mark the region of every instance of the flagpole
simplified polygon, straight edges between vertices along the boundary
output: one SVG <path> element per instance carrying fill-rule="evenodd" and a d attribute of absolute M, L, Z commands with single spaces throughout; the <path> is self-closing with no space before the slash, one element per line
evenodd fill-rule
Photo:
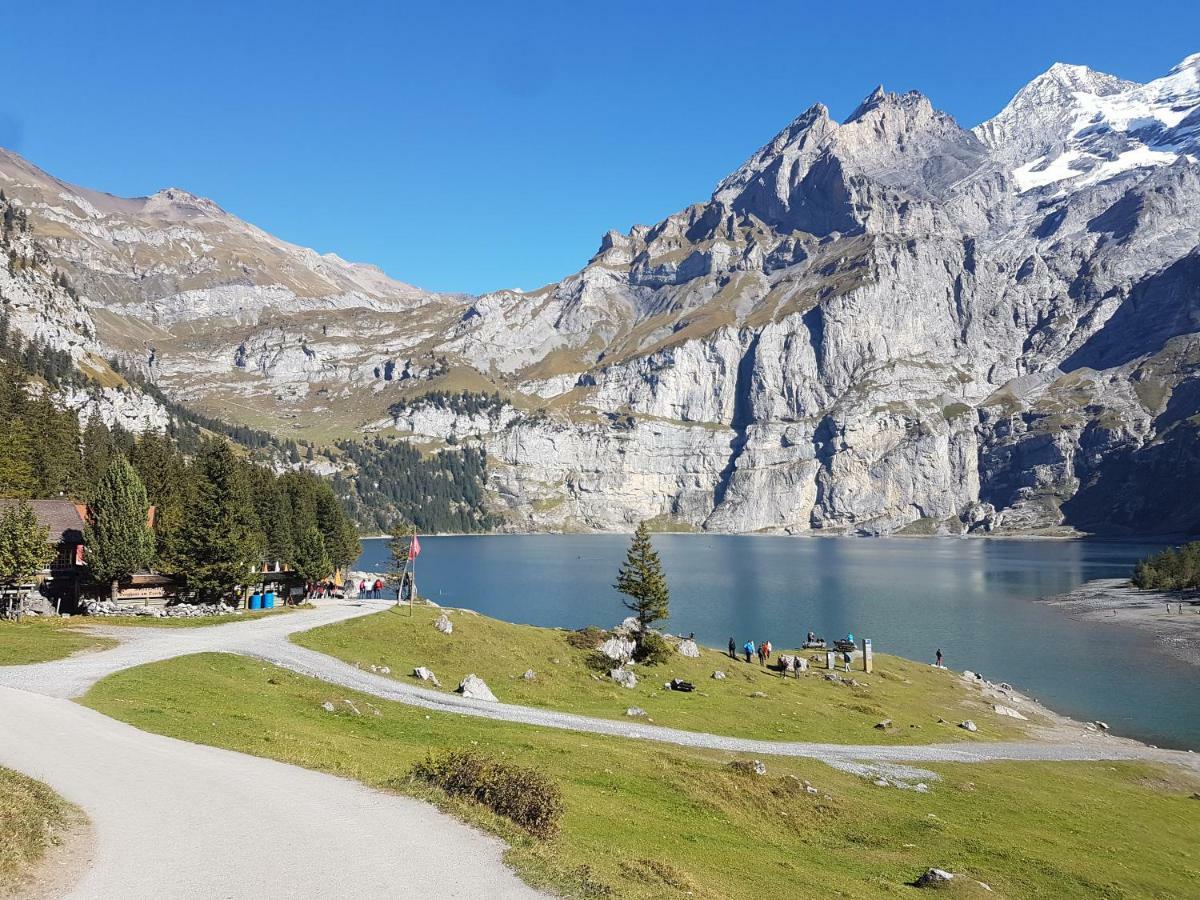
<path fill-rule="evenodd" d="M 414 526 L 412 539 L 410 540 L 409 557 L 411 566 L 410 601 L 409 607 L 410 611 L 410 617 L 413 616 L 414 599 L 416 591 L 415 571 L 416 559 L 416 555 L 413 551 L 416 537 L 416 532 Z"/>

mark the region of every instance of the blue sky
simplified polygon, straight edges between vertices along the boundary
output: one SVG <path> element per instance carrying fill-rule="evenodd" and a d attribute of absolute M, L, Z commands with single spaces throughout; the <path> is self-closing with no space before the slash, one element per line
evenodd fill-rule
<path fill-rule="evenodd" d="M 392 276 L 429 288 L 478 292 L 503 287 L 533 288 L 580 269 L 606 230 L 651 222 L 709 195 L 714 184 L 805 108 L 820 100 L 841 118 L 880 81 L 890 90 L 920 89 L 967 126 L 996 112 L 1020 86 L 1055 61 L 1077 62 L 1139 81 L 1156 77 L 1200 46 L 1200 3 L 1192 2 L 763 2 L 445 3 L 180 0 L 1 0 L 0 46 L 7 82 L 0 96 L 0 142 L 65 180 L 122 195 L 143 195 L 171 185 L 210 197 L 227 209 L 285 239 L 381 266 Z"/>

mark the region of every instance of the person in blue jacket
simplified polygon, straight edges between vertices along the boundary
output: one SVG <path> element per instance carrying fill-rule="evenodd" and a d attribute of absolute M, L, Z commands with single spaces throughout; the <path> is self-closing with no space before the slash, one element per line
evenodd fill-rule
<path fill-rule="evenodd" d="M 754 641 L 747 641 L 743 646 L 743 651 L 745 655 L 745 662 L 750 663 L 756 648 Z"/>

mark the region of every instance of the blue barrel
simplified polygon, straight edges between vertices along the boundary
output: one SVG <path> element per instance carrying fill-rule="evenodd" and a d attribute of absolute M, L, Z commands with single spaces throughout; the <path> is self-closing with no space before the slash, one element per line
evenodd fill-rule
<path fill-rule="evenodd" d="M 255 593 L 250 596 L 249 607 L 251 610 L 262 609 L 262 597 L 260 593 Z"/>
<path fill-rule="evenodd" d="M 273 609 L 275 604 L 275 591 L 267 591 L 264 595 L 264 608 Z"/>

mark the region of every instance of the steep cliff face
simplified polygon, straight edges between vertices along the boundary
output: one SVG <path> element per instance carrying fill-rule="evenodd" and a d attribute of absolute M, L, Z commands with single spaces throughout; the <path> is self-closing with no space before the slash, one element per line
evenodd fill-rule
<path fill-rule="evenodd" d="M 142 201 L 119 201 L 64 186 L 13 157 L 0 158 L 0 184 L 21 200 L 37 230 L 54 237 L 53 251 L 82 278 L 100 342 L 150 371 L 164 389 L 228 415 L 288 428 L 393 430 L 426 445 L 479 441 L 488 451 L 493 497 L 515 527 L 617 529 L 647 517 L 684 527 L 737 531 L 948 532 L 1060 528 L 1141 531 L 1200 529 L 1188 505 L 1200 400 L 1200 56 L 1192 56 L 1159 80 L 1142 86 L 1080 67 L 1056 65 L 1021 91 L 996 118 L 968 131 L 918 93 L 874 92 L 842 123 L 815 105 L 781 131 L 701 202 L 651 226 L 608 233 L 584 270 L 534 293 L 503 291 L 478 297 L 426 294 L 368 269 L 285 245 L 196 198 L 170 191 Z M 504 396 L 499 407 L 468 412 L 419 401 L 424 394 L 462 390 Z"/>

